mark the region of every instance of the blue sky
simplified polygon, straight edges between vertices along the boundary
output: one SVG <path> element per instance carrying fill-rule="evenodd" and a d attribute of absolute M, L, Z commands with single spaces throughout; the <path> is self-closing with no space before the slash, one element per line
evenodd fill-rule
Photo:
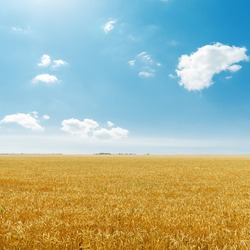
<path fill-rule="evenodd" d="M 250 35 L 248 31 L 250 23 L 249 13 L 250 1 L 200 0 L 136 0 L 132 1 L 110 0 L 21 0 L 17 1 L 9 0 L 0 2 L 0 65 L 1 69 L 0 114 L 0 153 L 54 153 L 58 152 L 71 154 L 105 152 L 122 152 L 164 154 L 213 154 L 250 153 L 250 108 L 249 61 Z"/>

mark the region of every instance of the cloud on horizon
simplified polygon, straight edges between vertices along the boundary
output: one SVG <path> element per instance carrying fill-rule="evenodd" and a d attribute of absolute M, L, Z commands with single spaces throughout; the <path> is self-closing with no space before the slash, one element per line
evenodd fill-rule
<path fill-rule="evenodd" d="M 91 119 L 85 119 L 82 121 L 72 118 L 71 119 L 63 120 L 61 124 L 62 125 L 61 130 L 72 135 L 80 137 L 85 139 L 89 138 L 93 138 L 102 140 L 119 139 L 123 138 L 128 136 L 129 131 L 125 129 L 118 127 L 114 127 L 113 128 L 114 124 L 108 120 L 107 125 L 110 129 L 100 127 L 99 123 Z"/>
<path fill-rule="evenodd" d="M 104 128 L 101 128 L 97 130 L 95 130 L 93 134 L 94 138 L 103 140 L 118 139 L 124 138 L 128 136 L 129 131 L 125 129 L 119 127 L 115 127 L 115 128 L 108 129 Z"/>
<path fill-rule="evenodd" d="M 209 87 L 213 84 L 212 80 L 215 75 L 220 73 L 223 71 L 228 71 L 232 73 L 239 71 L 242 67 L 237 63 L 250 60 L 246 53 L 247 49 L 244 47 L 240 47 L 224 45 L 220 43 L 216 43 L 211 45 L 206 45 L 202 47 L 198 48 L 198 50 L 190 55 L 183 55 L 179 58 L 179 62 L 177 66 L 176 72 L 178 77 L 180 78 L 179 85 L 185 88 L 190 91 L 199 91 Z"/>

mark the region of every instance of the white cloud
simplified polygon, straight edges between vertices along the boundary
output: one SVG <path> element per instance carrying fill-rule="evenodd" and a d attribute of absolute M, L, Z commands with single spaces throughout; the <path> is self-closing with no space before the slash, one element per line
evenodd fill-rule
<path fill-rule="evenodd" d="M 43 127 L 41 127 L 37 119 L 37 112 L 32 112 L 33 116 L 30 114 L 19 113 L 5 116 L 0 122 L 1 123 L 16 123 L 22 126 L 23 127 L 28 129 L 40 131 L 43 130 Z"/>
<path fill-rule="evenodd" d="M 250 59 L 246 54 L 247 49 L 244 47 L 240 47 L 224 45 L 220 43 L 216 43 L 212 45 L 206 45 L 200 48 L 189 56 L 187 55 L 182 55 L 179 59 L 179 61 L 176 72 L 180 80 L 179 84 L 185 88 L 189 90 L 201 90 L 207 88 L 213 84 L 212 79 L 215 74 L 219 74 L 220 72 L 225 71 L 235 72 L 240 70 L 241 66 L 236 63 L 243 61 L 247 61 Z"/>
<path fill-rule="evenodd" d="M 118 127 L 109 129 L 102 128 L 98 130 L 94 131 L 93 136 L 98 139 L 108 140 L 111 139 L 119 139 L 127 137 L 129 132 L 128 130 Z"/>
<path fill-rule="evenodd" d="M 140 73 L 139 71 L 139 76 L 142 77 L 149 78 L 154 76 L 155 75 L 154 72 L 150 71 L 152 72 L 148 71 L 141 71 Z"/>
<path fill-rule="evenodd" d="M 146 67 L 144 67 L 141 72 L 140 71 L 138 75 L 141 77 L 147 78 L 154 77 L 155 75 L 155 70 L 152 68 L 148 66 Z"/>
<path fill-rule="evenodd" d="M 153 57 L 146 52 L 144 51 L 136 55 L 134 59 L 129 61 L 128 63 L 129 65 L 137 70 L 138 70 L 138 74 L 140 77 L 147 78 L 153 77 L 155 76 L 156 68 L 161 66 L 161 63 L 158 62 L 152 59 L 152 58 Z"/>
<path fill-rule="evenodd" d="M 48 115 L 43 115 L 43 119 L 45 120 L 49 120 L 50 118 L 50 116 Z"/>
<path fill-rule="evenodd" d="M 49 65 L 52 69 L 56 69 L 60 67 L 68 65 L 67 64 L 67 62 L 63 60 L 60 59 L 56 60 L 52 60 L 50 55 L 44 54 L 41 58 L 39 64 L 38 62 L 38 66 L 43 67 L 49 67 Z"/>
<path fill-rule="evenodd" d="M 229 71 L 233 73 L 238 71 L 243 67 L 240 65 L 235 64 L 228 67 L 228 69 Z"/>
<path fill-rule="evenodd" d="M 141 52 L 141 53 L 137 55 L 138 58 L 143 61 L 150 64 L 153 64 L 154 62 L 151 57 L 150 55 L 145 52 Z"/>
<path fill-rule="evenodd" d="M 91 136 L 91 132 L 98 127 L 99 127 L 99 124 L 95 121 L 91 119 L 85 119 L 82 121 L 77 120 L 79 119 L 75 119 L 71 118 L 73 119 L 63 120 L 61 124 L 62 126 L 62 128 L 61 128 L 63 131 L 73 135 L 79 136 L 85 138 Z"/>
<path fill-rule="evenodd" d="M 55 69 L 60 67 L 65 66 L 67 65 L 66 61 L 60 60 L 53 60 L 52 68 L 56 68 Z"/>
<path fill-rule="evenodd" d="M 113 30 L 115 26 L 116 22 L 117 21 L 113 19 L 109 21 L 102 27 L 103 30 L 106 34 Z"/>
<path fill-rule="evenodd" d="M 50 55 L 44 54 L 41 58 L 39 64 L 38 62 L 38 66 L 45 68 L 53 69 L 57 69 L 68 64 L 67 62 L 60 59 L 58 60 L 52 60 Z M 46 73 L 47 74 L 40 74 L 36 76 L 32 79 L 32 83 L 35 84 L 41 83 L 49 85 L 55 84 L 59 82 L 59 80 L 57 77 L 57 76 Z"/>
<path fill-rule="evenodd" d="M 104 140 L 115 139 L 120 139 L 128 136 L 129 131 L 125 129 L 118 127 L 113 127 L 114 125 L 112 122 L 108 121 L 107 124 L 110 129 L 102 128 L 99 126 L 98 122 L 95 121 L 91 119 L 85 119 L 82 121 L 75 119 L 71 118 L 73 119 L 63 120 L 61 124 L 62 126 L 61 130 L 70 134 L 76 136 L 83 138 L 92 138 Z"/>
<path fill-rule="evenodd" d="M 129 131 L 126 129 L 121 128 L 119 127 L 115 127 L 117 128 L 112 128 L 111 131 L 112 137 L 116 139 L 125 138 L 123 137 L 128 137 Z"/>
<path fill-rule="evenodd" d="M 51 57 L 50 56 L 45 54 L 45 55 L 42 56 L 40 60 L 40 63 L 38 63 L 38 66 L 43 67 L 48 67 L 51 63 Z"/>
<path fill-rule="evenodd" d="M 135 64 L 135 60 L 131 60 L 127 63 L 131 66 L 134 66 Z"/>
<path fill-rule="evenodd" d="M 113 127 L 114 125 L 114 123 L 110 121 L 107 122 L 108 127 Z"/>
<path fill-rule="evenodd" d="M 42 75 L 37 75 L 36 77 L 32 79 L 32 83 L 36 84 L 39 83 L 43 83 L 49 85 L 55 84 L 59 82 L 58 78 L 56 76 L 48 74 L 40 74 Z"/>

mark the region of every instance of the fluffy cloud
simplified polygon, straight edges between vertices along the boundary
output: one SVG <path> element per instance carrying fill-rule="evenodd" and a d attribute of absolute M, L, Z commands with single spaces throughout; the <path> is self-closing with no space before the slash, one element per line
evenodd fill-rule
<path fill-rule="evenodd" d="M 53 60 L 52 68 L 57 68 L 67 65 L 66 61 L 60 60 Z"/>
<path fill-rule="evenodd" d="M 43 115 L 43 119 L 45 120 L 49 120 L 50 118 L 50 116 L 48 115 Z"/>
<path fill-rule="evenodd" d="M 107 122 L 108 127 L 113 127 L 114 125 L 115 124 L 110 121 Z"/>
<path fill-rule="evenodd" d="M 100 127 L 98 123 L 98 122 L 95 121 L 91 119 L 85 119 L 82 121 L 75 119 L 71 118 L 73 119 L 63 120 L 61 124 L 62 126 L 61 130 L 70 134 L 84 138 L 92 138 L 104 140 L 116 139 L 120 139 L 128 136 L 129 131 L 125 129 L 118 127 L 114 127 L 113 128 L 114 124 L 108 120 L 107 125 L 110 129 Z"/>
<path fill-rule="evenodd" d="M 62 127 L 61 129 L 65 132 L 69 133 L 70 134 L 86 138 L 90 136 L 94 129 L 95 129 L 100 126 L 99 125 L 97 122 L 91 119 L 85 119 L 82 121 L 80 121 L 76 119 L 68 119 L 61 122 Z"/>
<path fill-rule="evenodd" d="M 156 68 L 161 66 L 161 63 L 158 62 L 152 59 L 151 55 L 144 51 L 135 56 L 136 57 L 132 60 L 128 61 L 128 64 L 132 67 L 130 68 L 134 68 L 139 71 L 138 75 L 141 77 L 146 78 L 154 77 L 155 76 Z"/>
<path fill-rule="evenodd" d="M 113 30 L 115 26 L 116 22 L 113 18 L 112 20 L 108 21 L 102 28 L 103 30 L 106 34 Z"/>
<path fill-rule="evenodd" d="M 189 90 L 201 90 L 207 88 L 213 84 L 212 78 L 215 74 L 219 74 L 220 72 L 225 71 L 235 72 L 241 69 L 241 65 L 236 64 L 242 61 L 246 61 L 250 59 L 246 54 L 247 49 L 244 47 L 240 47 L 224 45 L 220 43 L 216 43 L 211 45 L 206 45 L 200 48 L 189 56 L 187 55 L 182 55 L 179 59 L 179 61 L 176 72 L 180 80 L 179 84 L 185 88 Z"/>
<path fill-rule="evenodd" d="M 38 66 L 51 69 L 57 69 L 63 66 L 67 65 L 67 62 L 60 59 L 58 60 L 52 60 L 50 56 L 46 54 L 44 54 L 41 58 L 39 64 L 38 62 Z M 55 84 L 59 82 L 58 78 L 54 75 L 48 74 L 48 73 L 46 74 L 40 74 L 36 76 L 32 79 L 32 83 L 34 84 L 41 83 L 49 85 Z"/>
<path fill-rule="evenodd" d="M 1 123 L 16 123 L 20 125 L 25 128 L 33 130 L 39 131 L 43 130 L 43 127 L 41 127 L 37 119 L 37 117 L 33 111 L 33 115 L 29 114 L 19 113 L 5 116 L 0 122 Z"/>
<path fill-rule="evenodd" d="M 58 78 L 56 76 L 48 74 L 40 74 L 42 75 L 37 75 L 36 77 L 32 79 L 32 83 L 36 84 L 39 83 L 43 83 L 49 85 L 55 84 L 59 82 Z"/>
<path fill-rule="evenodd" d="M 56 60 L 52 60 L 50 55 L 44 54 L 41 58 L 39 64 L 38 62 L 38 66 L 43 67 L 49 67 L 49 65 L 52 69 L 56 69 L 60 67 L 68 65 L 67 64 L 67 62 L 60 59 Z"/>
<path fill-rule="evenodd" d="M 40 60 L 40 63 L 38 63 L 38 66 L 42 67 L 46 67 L 50 65 L 51 63 L 51 57 L 50 56 L 45 54 L 45 55 L 42 56 Z"/>
<path fill-rule="evenodd" d="M 234 65 L 230 66 L 229 65 L 228 70 L 233 73 L 239 71 L 242 67 L 242 66 L 236 64 Z"/>

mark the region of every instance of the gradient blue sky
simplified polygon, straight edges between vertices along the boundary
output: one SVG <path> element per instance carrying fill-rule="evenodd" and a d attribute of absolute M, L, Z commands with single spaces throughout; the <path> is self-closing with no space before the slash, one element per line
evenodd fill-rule
<path fill-rule="evenodd" d="M 105 152 L 121 152 L 165 154 L 200 153 L 207 154 L 218 153 L 250 153 L 250 90 L 249 77 L 250 19 L 249 15 L 250 1 L 220 0 L 137 0 L 130 1 L 113 0 L 9 0 L 0 2 L 0 66 L 1 70 L 0 113 L 0 153 L 54 153 L 58 152 L 71 154 Z"/>

